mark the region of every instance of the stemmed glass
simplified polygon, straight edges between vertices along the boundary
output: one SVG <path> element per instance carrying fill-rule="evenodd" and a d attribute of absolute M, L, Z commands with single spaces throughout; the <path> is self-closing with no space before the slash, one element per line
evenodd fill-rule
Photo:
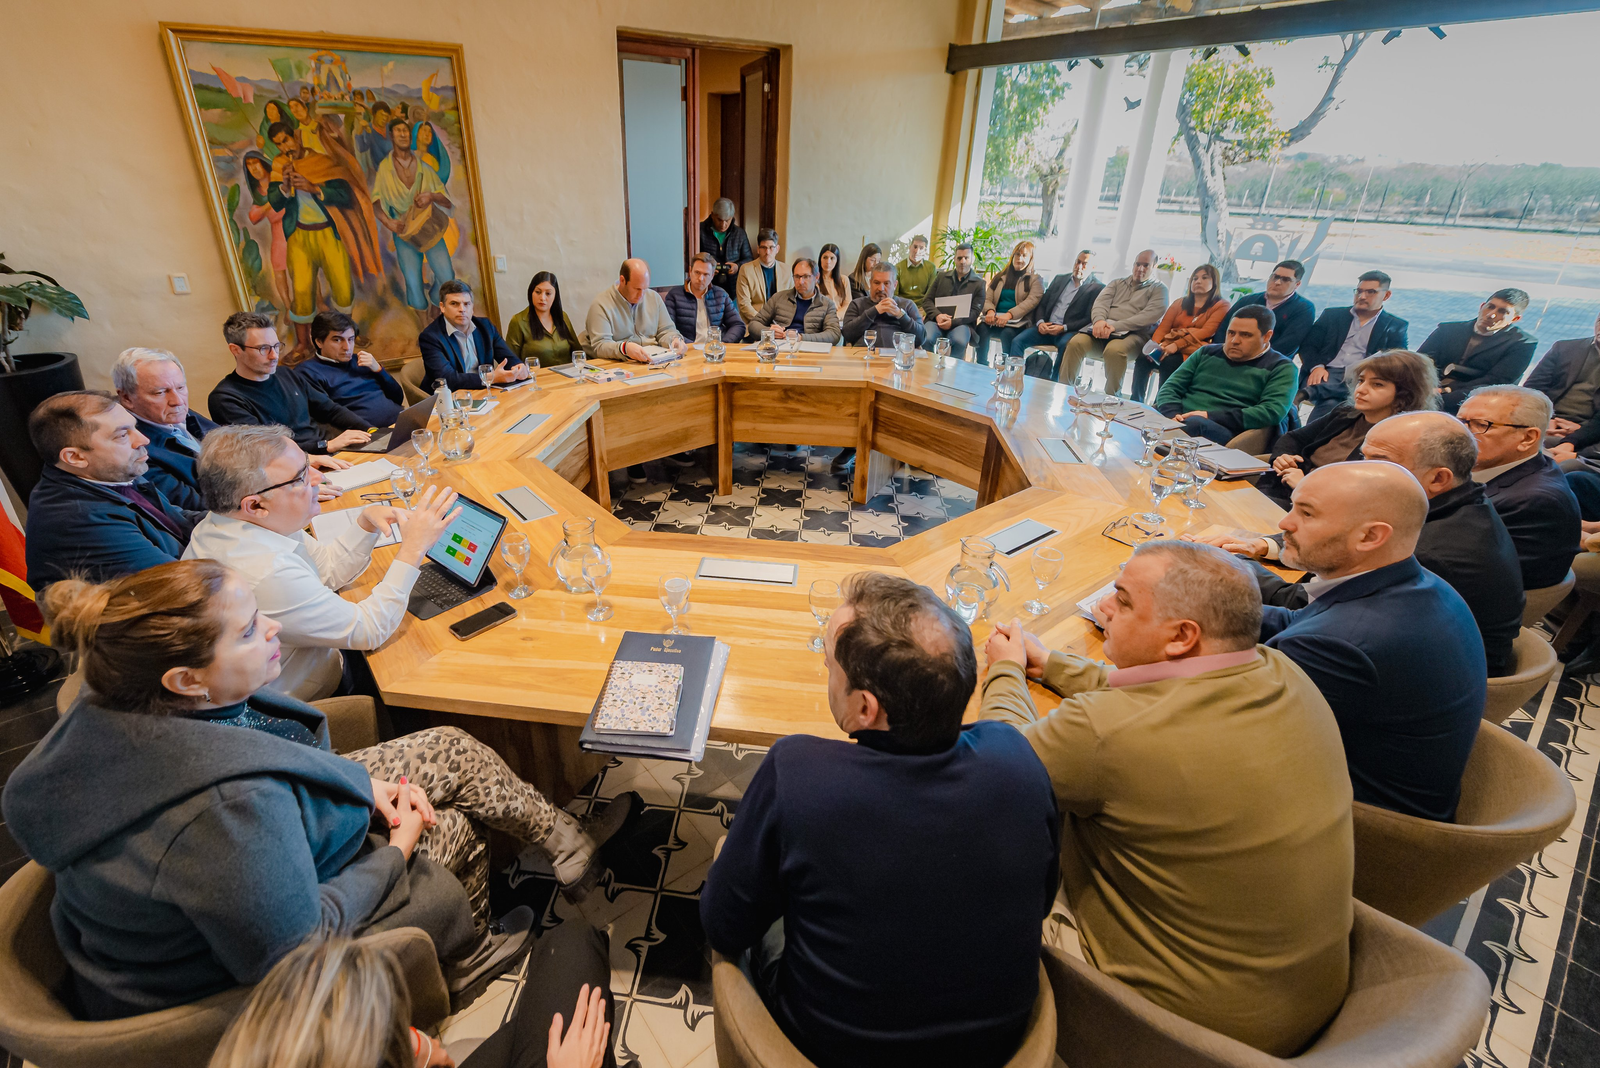
<path fill-rule="evenodd" d="M 1155 466 L 1155 447 L 1162 438 L 1164 431 L 1160 426 L 1147 425 L 1140 428 L 1140 434 L 1144 444 L 1144 453 L 1134 461 L 1136 465 L 1147 468 Z"/>
<path fill-rule="evenodd" d="M 532 591 L 523 578 L 523 572 L 531 557 L 531 545 L 526 535 L 519 532 L 508 532 L 502 540 L 500 551 L 504 561 L 513 570 L 517 583 L 516 587 L 507 595 L 513 599 L 521 599 L 530 595 Z"/>
<path fill-rule="evenodd" d="M 1183 502 L 1192 512 L 1208 507 L 1200 498 L 1200 492 L 1217 477 L 1220 471 L 1214 462 L 1203 457 L 1197 457 L 1191 464 L 1191 479 L 1183 488 Z"/>
<path fill-rule="evenodd" d="M 601 593 L 609 581 L 612 571 L 612 563 L 608 554 L 597 546 L 590 546 L 582 557 L 582 575 L 596 596 L 595 605 L 585 614 L 589 620 L 597 622 L 611 618 L 613 614 L 612 606 L 602 601 Z"/>
<path fill-rule="evenodd" d="M 438 471 L 431 466 L 431 454 L 435 444 L 435 433 L 430 429 L 422 429 L 412 432 L 411 441 L 417 456 L 422 460 L 424 467 L 419 473 L 426 478 L 438 476 Z"/>
<path fill-rule="evenodd" d="M 525 357 L 525 362 L 529 372 L 529 381 L 533 391 L 540 391 L 542 388 L 537 379 L 537 373 L 540 368 L 540 362 L 538 357 Z"/>
<path fill-rule="evenodd" d="M 839 584 L 832 580 L 816 580 L 811 583 L 808 596 L 808 602 L 811 610 L 819 625 L 819 633 L 809 641 L 807 648 L 813 652 L 821 652 L 824 647 L 824 636 L 831 614 L 842 604 L 842 594 Z"/>
<path fill-rule="evenodd" d="M 470 389 L 462 389 L 455 392 L 454 400 L 464 424 L 469 431 L 474 430 L 473 419 L 473 398 Z"/>
<path fill-rule="evenodd" d="M 414 472 L 408 467 L 397 467 L 389 477 L 390 487 L 397 497 L 401 499 L 404 506 L 408 511 L 411 507 L 410 502 L 418 487 Z"/>
<path fill-rule="evenodd" d="M 933 350 L 936 366 L 943 367 L 951 354 L 951 345 L 948 338 L 942 337 L 935 340 Z"/>
<path fill-rule="evenodd" d="M 680 626 L 679 617 L 690 610 L 691 581 L 687 575 L 679 572 L 671 572 L 662 576 L 658 584 L 659 599 L 672 620 L 672 626 L 669 633 L 676 634 L 686 633 L 688 628 Z"/>
<path fill-rule="evenodd" d="M 801 340 L 799 330 L 791 329 L 786 331 L 786 335 L 783 342 L 783 349 L 787 359 L 792 360 L 796 358 Z"/>
<path fill-rule="evenodd" d="M 475 368 L 475 374 L 484 386 L 485 394 L 484 399 L 486 404 L 492 395 L 494 367 L 492 363 L 478 363 Z"/>
<path fill-rule="evenodd" d="M 1064 560 L 1063 553 L 1057 548 L 1042 546 L 1035 549 L 1032 555 L 1031 566 L 1033 579 L 1041 594 L 1052 583 L 1060 577 Z M 1025 603 L 1024 607 L 1034 616 L 1041 616 L 1050 612 L 1050 606 L 1037 597 Z"/>
<path fill-rule="evenodd" d="M 865 359 L 871 359 L 874 354 L 875 346 L 877 339 L 877 331 L 874 329 L 866 329 L 863 334 L 863 344 L 866 350 Z"/>
<path fill-rule="evenodd" d="M 413 456 L 404 462 L 401 466 L 411 473 L 418 490 L 423 488 L 429 476 L 429 471 L 426 460 L 420 456 Z"/>
<path fill-rule="evenodd" d="M 581 382 L 585 378 L 587 362 L 587 353 L 580 349 L 574 349 L 571 353 L 571 363 L 575 370 L 574 379 Z"/>

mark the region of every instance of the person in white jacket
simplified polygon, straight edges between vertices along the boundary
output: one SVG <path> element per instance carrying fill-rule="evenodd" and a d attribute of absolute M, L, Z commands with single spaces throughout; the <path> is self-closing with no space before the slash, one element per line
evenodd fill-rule
<path fill-rule="evenodd" d="M 398 630 L 425 554 L 460 513 L 454 491 L 425 490 L 412 511 L 381 504 L 363 508 L 340 536 L 321 542 L 303 530 L 320 509 L 318 486 L 323 477 L 282 425 L 243 425 L 218 428 L 206 436 L 197 465 L 197 481 L 209 513 L 195 528 L 183 558 L 213 559 L 234 569 L 252 586 L 261 614 L 280 624 L 281 672 L 270 688 L 308 702 L 334 695 L 343 679 L 343 649 L 370 650 L 381 646 Z M 376 541 L 392 527 L 398 527 L 400 548 L 382 579 L 362 601 L 350 602 L 335 592 L 367 571 Z"/>

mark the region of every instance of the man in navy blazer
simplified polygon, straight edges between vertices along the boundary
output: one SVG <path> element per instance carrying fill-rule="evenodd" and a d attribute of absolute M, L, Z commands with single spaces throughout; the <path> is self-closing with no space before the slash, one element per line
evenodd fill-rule
<path fill-rule="evenodd" d="M 190 409 L 184 368 L 170 351 L 134 347 L 122 351 L 112 366 L 111 377 L 121 405 L 135 416 L 137 430 L 148 439 L 146 450 L 149 467 L 145 476 L 169 502 L 185 510 L 205 511 L 195 473 L 202 438 L 218 425 Z"/>
<path fill-rule="evenodd" d="M 1474 618 L 1459 594 L 1416 562 L 1412 552 L 1428 512 L 1428 497 L 1408 470 L 1379 460 L 1324 465 L 1305 477 L 1293 493 L 1293 508 L 1282 520 L 1285 564 L 1312 571 L 1311 604 L 1298 610 L 1264 606 L 1262 642 L 1285 653 L 1316 683 L 1340 723 L 1355 800 L 1435 821 L 1454 820 L 1462 774 L 1477 735 L 1486 699 L 1486 662 Z"/>
<path fill-rule="evenodd" d="M 1552 416 L 1552 406 L 1547 396 L 1537 390 L 1511 385 L 1495 385 L 1476 388 L 1461 405 L 1457 415 L 1476 439 L 1479 454 L 1471 478 L 1481 483 L 1516 547 L 1525 591 L 1561 584 L 1579 550 L 1582 533 L 1579 503 L 1559 465 L 1543 452 L 1542 443 Z"/>
<path fill-rule="evenodd" d="M 1543 393 L 1552 401 L 1555 413 L 1548 436 L 1554 460 L 1561 461 L 1598 454 L 1600 443 L 1600 316 L 1596 317 L 1592 337 L 1556 341 L 1523 383 L 1528 387 Z"/>
<path fill-rule="evenodd" d="M 495 324 L 486 318 L 473 316 L 473 295 L 469 286 L 459 280 L 450 280 L 440 286 L 440 316 L 420 333 L 418 340 L 424 364 L 424 387 L 432 390 L 442 378 L 451 390 L 483 388 L 483 380 L 471 371 L 476 365 L 487 363 L 495 367 L 490 380 L 497 384 L 526 380 L 530 373 L 522 358 L 509 349 Z"/>
<path fill-rule="evenodd" d="M 1274 312 L 1275 320 L 1273 347 L 1292 360 L 1297 354 L 1315 322 L 1315 305 L 1297 292 L 1305 273 L 1304 265 L 1298 260 L 1285 260 L 1275 266 L 1269 278 L 1264 292 L 1245 295 L 1233 303 L 1213 339 L 1214 344 L 1225 344 L 1228 324 L 1241 308 L 1261 304 Z"/>
<path fill-rule="evenodd" d="M 147 438 L 137 430 L 134 416 L 119 405 L 112 394 L 93 391 L 75 391 L 48 397 L 29 415 L 29 436 L 45 464 L 40 480 L 30 495 L 26 528 L 28 581 L 36 590 L 75 574 L 99 583 L 179 558 L 204 511 L 186 511 L 168 502 L 159 489 L 145 478 Z"/>
<path fill-rule="evenodd" d="M 1439 323 L 1416 351 L 1432 358 L 1438 370 L 1441 409 L 1455 413 L 1469 392 L 1478 387 L 1516 382 L 1531 363 L 1538 339 L 1515 325 L 1530 301 L 1529 295 L 1520 289 L 1508 288 L 1497 291 L 1482 303 L 1476 320 Z"/>
<path fill-rule="evenodd" d="M 1408 322 L 1381 309 L 1391 294 L 1391 278 L 1381 271 L 1369 271 L 1359 277 L 1352 306 L 1328 309 L 1318 318 L 1300 348 L 1301 386 L 1314 407 L 1307 421 L 1312 422 L 1333 411 L 1348 395 L 1343 373 L 1346 367 L 1378 352 L 1407 347 Z"/>

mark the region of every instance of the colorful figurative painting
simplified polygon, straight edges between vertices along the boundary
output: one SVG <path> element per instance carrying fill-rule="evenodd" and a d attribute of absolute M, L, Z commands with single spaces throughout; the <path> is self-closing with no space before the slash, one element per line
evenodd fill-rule
<path fill-rule="evenodd" d="M 496 319 L 487 248 L 460 46 L 162 24 L 167 51 L 240 307 L 274 317 L 290 363 L 311 355 L 310 324 L 317 311 L 338 309 L 354 316 L 362 345 L 390 364 L 416 353 L 418 333 L 436 314 L 441 283 L 458 278 L 472 286 L 481 312 Z"/>

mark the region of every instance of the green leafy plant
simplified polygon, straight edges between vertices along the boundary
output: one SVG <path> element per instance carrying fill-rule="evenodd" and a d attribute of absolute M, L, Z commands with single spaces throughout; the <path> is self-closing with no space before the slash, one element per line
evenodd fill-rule
<path fill-rule="evenodd" d="M 0 284 L 0 307 L 3 311 L 3 318 L 0 322 L 0 370 L 13 373 L 16 369 L 9 346 L 21 333 L 35 303 L 68 319 L 89 318 L 87 311 L 78 296 L 60 286 L 54 278 L 37 271 L 15 269 L 4 262 L 6 256 L 0 252 L 0 276 L 13 276 L 22 280 Z"/>
<path fill-rule="evenodd" d="M 954 265 L 954 252 L 957 244 L 971 243 L 974 254 L 974 269 L 986 276 L 1005 266 L 1016 242 L 1031 233 L 1032 228 L 1017 218 L 1015 210 L 1008 205 L 985 203 L 980 206 L 979 219 L 974 227 L 965 229 L 952 227 L 943 228 L 939 234 L 940 259 L 939 264 L 942 269 L 952 270 Z"/>

